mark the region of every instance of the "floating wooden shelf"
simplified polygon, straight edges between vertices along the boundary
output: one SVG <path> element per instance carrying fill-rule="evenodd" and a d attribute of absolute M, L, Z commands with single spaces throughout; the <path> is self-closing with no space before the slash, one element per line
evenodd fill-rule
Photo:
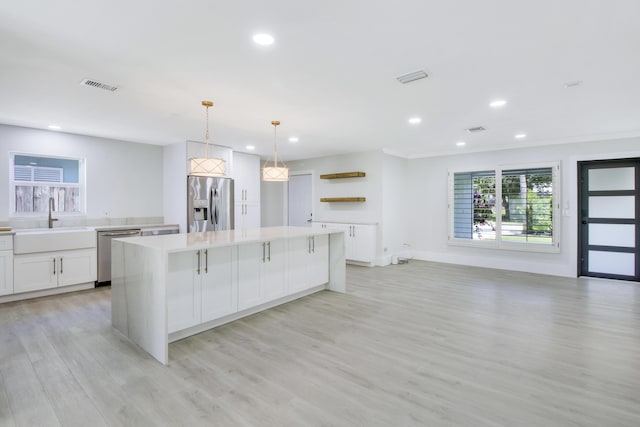
<path fill-rule="evenodd" d="M 367 176 L 365 172 L 347 172 L 343 173 L 339 173 L 329 174 L 320 175 L 321 180 L 322 179 L 337 179 L 348 178 L 363 177 Z"/>
<path fill-rule="evenodd" d="M 321 197 L 320 202 L 365 202 L 367 198 L 363 197 L 336 197 L 334 198 L 322 198 Z"/>

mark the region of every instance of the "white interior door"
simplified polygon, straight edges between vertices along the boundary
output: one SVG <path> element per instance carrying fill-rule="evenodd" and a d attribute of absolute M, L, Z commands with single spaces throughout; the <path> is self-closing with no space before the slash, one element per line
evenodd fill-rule
<path fill-rule="evenodd" d="M 638 173 L 640 169 L 640 161 L 635 159 L 620 161 L 610 161 L 586 162 L 581 164 L 580 174 L 581 190 L 580 194 L 581 214 L 580 275 L 632 280 L 639 280 L 640 276 L 639 242 L 640 238 L 639 222 L 640 216 L 640 177 Z"/>
<path fill-rule="evenodd" d="M 297 226 L 310 227 L 312 223 L 312 174 L 302 174 L 300 175 L 291 175 L 288 184 L 288 226 Z"/>

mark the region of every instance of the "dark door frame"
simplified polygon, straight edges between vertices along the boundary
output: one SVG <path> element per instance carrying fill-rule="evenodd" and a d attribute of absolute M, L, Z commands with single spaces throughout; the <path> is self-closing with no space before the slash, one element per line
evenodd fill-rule
<path fill-rule="evenodd" d="M 624 159 L 578 161 L 578 204 L 579 208 L 578 229 L 578 243 L 577 276 L 583 276 L 640 281 L 640 158 Z M 615 196 L 613 195 L 626 196 L 631 195 L 635 196 L 635 219 L 604 219 L 588 217 L 588 196 Z M 589 169 L 598 169 L 616 167 L 631 167 L 635 167 L 635 190 L 597 191 L 588 191 L 588 173 Z M 635 276 L 631 276 L 588 272 L 588 253 L 590 249 L 612 252 L 635 253 Z M 588 231 L 590 223 L 623 224 L 635 224 L 635 248 L 631 248 L 611 246 L 597 246 L 588 244 L 589 238 Z"/>

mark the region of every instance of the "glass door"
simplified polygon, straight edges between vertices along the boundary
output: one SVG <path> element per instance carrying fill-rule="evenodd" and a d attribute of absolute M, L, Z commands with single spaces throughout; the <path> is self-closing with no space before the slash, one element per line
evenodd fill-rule
<path fill-rule="evenodd" d="M 579 162 L 579 201 L 581 217 L 579 227 L 579 273 L 583 276 L 588 276 L 640 281 L 640 258 L 639 253 L 640 231 L 640 159 L 625 159 L 587 162 Z"/>

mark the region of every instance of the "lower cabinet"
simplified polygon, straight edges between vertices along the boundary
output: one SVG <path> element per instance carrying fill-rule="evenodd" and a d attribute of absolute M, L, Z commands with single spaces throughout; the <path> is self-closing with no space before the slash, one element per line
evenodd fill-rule
<path fill-rule="evenodd" d="M 318 222 L 313 224 L 314 227 L 323 229 L 332 228 L 343 230 L 345 234 L 345 257 L 347 261 L 355 261 L 369 263 L 374 263 L 376 256 L 376 248 L 377 244 L 376 231 L 377 226 L 373 224 L 359 224 L 337 223 L 322 223 Z"/>
<path fill-rule="evenodd" d="M 167 285 L 168 317 L 168 332 L 170 333 L 191 327 L 236 312 L 238 308 L 237 299 L 237 281 L 235 277 L 235 247 L 222 247 L 205 249 L 196 251 L 172 253 L 168 255 L 168 276 Z"/>
<path fill-rule="evenodd" d="M 289 293 L 294 293 L 327 283 L 329 280 L 329 239 L 327 235 L 320 235 L 294 239 L 289 240 Z"/>
<path fill-rule="evenodd" d="M 285 265 L 286 259 L 286 240 L 276 240 L 257 243 L 242 244 L 238 246 L 238 310 L 243 310 L 280 297 L 286 295 Z"/>
<path fill-rule="evenodd" d="M 77 284 L 93 282 L 97 279 L 97 257 L 96 248 L 67 251 L 62 251 L 15 255 L 13 268 L 14 278 L 14 293 L 27 292 Z"/>
<path fill-rule="evenodd" d="M 6 295 L 14 293 L 13 282 L 13 250 L 2 250 L 0 253 L 0 295 Z"/>

